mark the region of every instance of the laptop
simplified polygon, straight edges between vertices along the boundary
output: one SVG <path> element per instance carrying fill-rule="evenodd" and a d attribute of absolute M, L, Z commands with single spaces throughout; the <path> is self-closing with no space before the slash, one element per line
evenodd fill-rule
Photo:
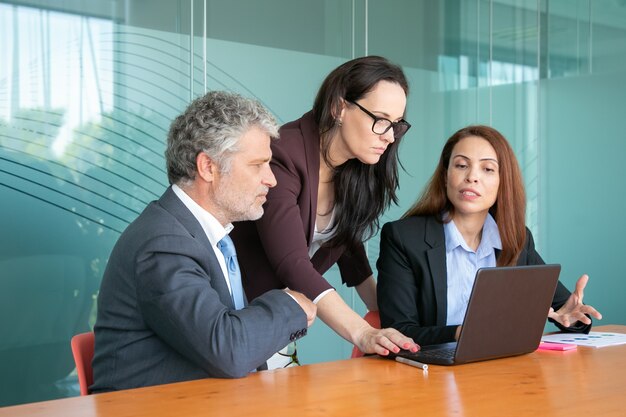
<path fill-rule="evenodd" d="M 535 351 L 539 345 L 557 284 L 561 266 L 557 264 L 545 265 L 481 268 L 477 272 L 458 342 L 424 346 L 417 352 L 402 351 L 395 355 L 428 364 L 447 365 L 454 365 L 524 354 Z"/>

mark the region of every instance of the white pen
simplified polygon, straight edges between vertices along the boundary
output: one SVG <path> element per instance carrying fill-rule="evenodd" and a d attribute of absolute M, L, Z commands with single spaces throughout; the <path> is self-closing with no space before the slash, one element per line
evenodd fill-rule
<path fill-rule="evenodd" d="M 402 357 L 397 356 L 395 359 L 398 362 L 422 369 L 422 370 L 427 371 L 428 369 L 428 365 L 420 362 L 409 359 Z"/>

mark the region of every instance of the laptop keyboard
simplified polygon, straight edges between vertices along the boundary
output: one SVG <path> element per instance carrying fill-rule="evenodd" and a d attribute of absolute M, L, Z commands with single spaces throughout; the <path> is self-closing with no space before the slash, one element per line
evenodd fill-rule
<path fill-rule="evenodd" d="M 441 359 L 453 359 L 455 356 L 456 348 L 443 348 L 441 349 L 437 349 L 421 351 L 419 352 L 419 356 L 423 358 L 425 357 Z"/>

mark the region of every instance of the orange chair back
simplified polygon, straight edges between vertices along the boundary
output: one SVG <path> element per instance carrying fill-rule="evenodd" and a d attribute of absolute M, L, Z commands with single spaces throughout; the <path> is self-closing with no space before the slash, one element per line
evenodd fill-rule
<path fill-rule="evenodd" d="M 379 329 L 381 328 L 379 312 L 377 311 L 368 311 L 364 317 L 364 320 L 368 323 L 373 327 Z M 364 356 L 364 353 L 359 350 L 355 345 L 352 351 L 351 358 L 356 358 Z"/>
<path fill-rule="evenodd" d="M 75 363 L 79 382 L 81 396 L 89 395 L 88 387 L 93 384 L 93 380 L 92 361 L 94 354 L 95 336 L 93 332 L 88 332 L 74 335 L 71 340 L 71 348 Z"/>

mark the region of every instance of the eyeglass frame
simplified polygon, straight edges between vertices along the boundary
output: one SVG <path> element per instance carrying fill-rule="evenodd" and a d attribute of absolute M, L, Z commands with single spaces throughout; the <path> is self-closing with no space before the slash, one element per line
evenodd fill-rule
<path fill-rule="evenodd" d="M 286 368 L 295 363 L 297 366 L 301 366 L 297 354 L 297 345 L 296 347 L 294 342 L 294 350 L 291 354 L 287 353 L 277 352 L 280 356 L 282 356 L 290 358 L 290 360 L 287 364 L 282 367 Z"/>
<path fill-rule="evenodd" d="M 355 101 L 349 100 L 345 100 L 348 102 L 355 105 L 362 111 L 373 119 L 372 129 L 371 127 L 372 132 L 378 135 L 382 135 L 386 133 L 391 129 L 393 129 L 395 139 L 399 139 L 403 137 L 408 131 L 411 127 L 410 123 L 404 119 L 402 119 L 398 122 L 394 122 L 386 118 L 377 116 L 365 108 Z M 375 125 L 380 121 L 378 120 L 384 120 L 389 122 L 389 126 L 381 133 L 376 132 L 374 129 Z M 406 130 L 398 137 L 396 136 L 395 131 L 395 126 L 399 125 L 403 125 L 407 126 Z"/>

